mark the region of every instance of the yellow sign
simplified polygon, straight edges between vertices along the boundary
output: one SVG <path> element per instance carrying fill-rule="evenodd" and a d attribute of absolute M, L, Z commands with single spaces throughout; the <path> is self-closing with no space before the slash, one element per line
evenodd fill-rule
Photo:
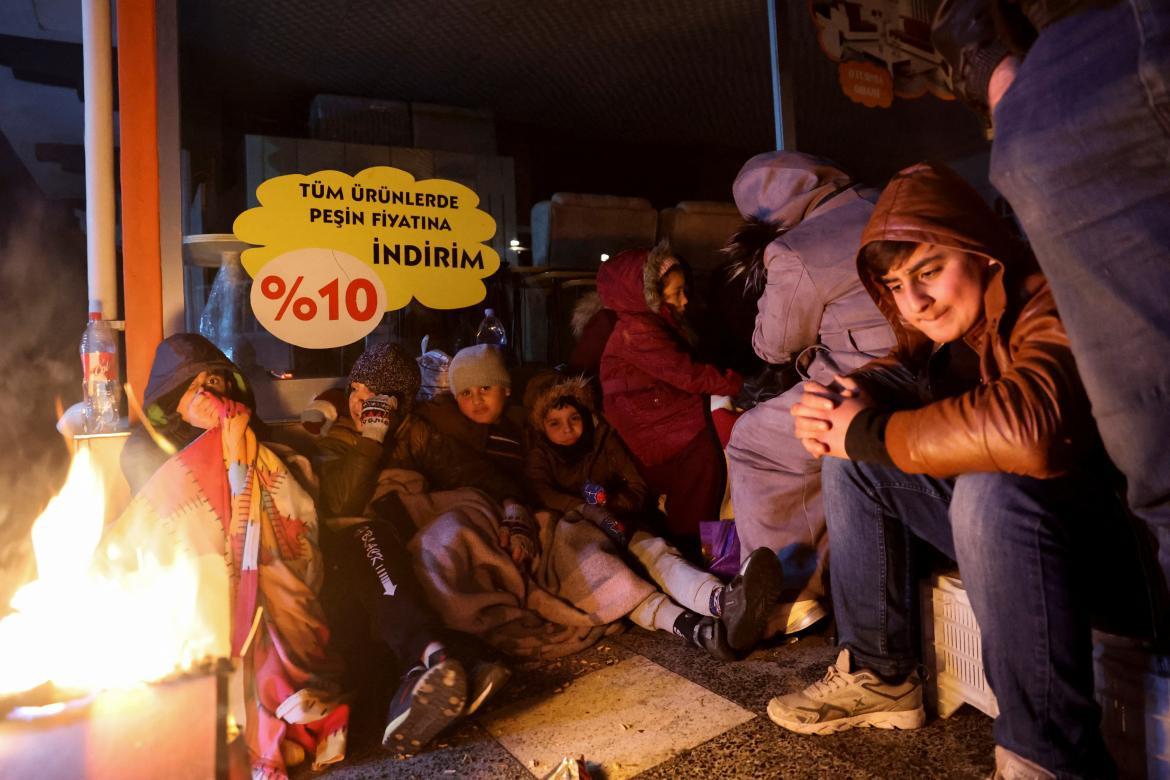
<path fill-rule="evenodd" d="M 385 311 L 400 309 L 414 298 L 431 309 L 453 309 L 473 305 L 487 296 L 483 280 L 499 269 L 500 257 L 486 242 L 495 234 L 496 224 L 490 214 L 478 209 L 479 198 L 470 188 L 453 181 L 438 179 L 417 180 L 404 170 L 384 166 L 365 169 L 354 176 L 328 169 L 311 175 L 284 175 L 267 180 L 256 189 L 260 206 L 246 211 L 237 218 L 232 229 L 240 240 L 259 245 L 242 253 L 242 264 L 255 279 L 266 278 L 265 265 L 286 253 L 309 248 L 345 253 L 367 264 L 384 287 Z M 346 306 L 332 307 L 323 293 L 321 311 L 337 310 L 343 319 Z M 285 290 L 291 290 L 296 278 L 284 280 Z M 273 293 L 278 285 L 271 283 L 268 290 Z M 360 301 L 355 310 L 365 313 Z M 305 304 L 297 312 L 309 311 Z"/>

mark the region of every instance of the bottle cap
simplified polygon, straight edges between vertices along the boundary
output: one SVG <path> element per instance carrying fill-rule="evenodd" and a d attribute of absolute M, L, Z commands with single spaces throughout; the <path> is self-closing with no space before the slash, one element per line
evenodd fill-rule
<path fill-rule="evenodd" d="M 100 299 L 89 299 L 88 318 L 90 320 L 102 320 L 102 307 Z"/>
<path fill-rule="evenodd" d="M 490 317 L 494 316 L 495 314 L 494 309 L 492 308 L 487 308 L 483 311 L 485 311 L 485 316 Z"/>

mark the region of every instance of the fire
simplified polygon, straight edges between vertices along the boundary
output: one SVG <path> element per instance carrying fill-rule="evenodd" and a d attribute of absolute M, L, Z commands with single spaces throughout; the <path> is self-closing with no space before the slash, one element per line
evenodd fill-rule
<path fill-rule="evenodd" d="M 174 554 L 169 561 L 142 551 L 166 549 L 155 540 L 103 538 L 105 486 L 85 447 L 74 456 L 65 484 L 35 522 L 32 535 L 39 578 L 21 588 L 12 598 L 12 612 L 0 621 L 0 694 L 26 691 L 48 682 L 67 690 L 95 691 L 162 679 L 211 658 L 227 655 L 227 576 L 222 557 L 211 555 L 194 558 Z"/>

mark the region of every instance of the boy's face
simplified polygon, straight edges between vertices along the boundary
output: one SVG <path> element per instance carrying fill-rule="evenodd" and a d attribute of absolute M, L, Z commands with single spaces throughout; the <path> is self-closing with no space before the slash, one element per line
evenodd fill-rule
<path fill-rule="evenodd" d="M 982 318 L 988 263 L 986 258 L 956 249 L 929 244 L 920 244 L 910 256 L 880 278 L 890 292 L 902 317 L 936 343 L 948 343 L 962 338 Z"/>
<path fill-rule="evenodd" d="M 460 410 L 464 415 L 475 422 L 483 424 L 495 424 L 504 413 L 507 399 L 510 395 L 510 389 L 498 386 L 466 387 L 456 395 L 456 400 Z"/>
<path fill-rule="evenodd" d="M 567 405 L 563 407 L 552 409 L 545 414 L 543 426 L 546 437 L 554 444 L 562 446 L 569 446 L 576 443 L 583 433 L 583 421 L 580 413 L 574 407 Z"/>
<path fill-rule="evenodd" d="M 678 316 L 685 311 L 688 301 L 685 290 L 685 275 L 683 271 L 677 268 L 668 272 L 663 279 L 663 300 Z"/>

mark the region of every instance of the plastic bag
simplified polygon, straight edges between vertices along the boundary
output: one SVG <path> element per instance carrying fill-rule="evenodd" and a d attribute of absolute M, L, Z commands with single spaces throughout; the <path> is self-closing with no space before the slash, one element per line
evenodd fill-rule
<path fill-rule="evenodd" d="M 721 520 L 719 521 L 700 521 L 700 539 L 704 558 L 708 563 L 708 570 L 717 576 L 729 580 L 737 574 L 740 566 L 740 546 L 734 520 Z"/>

